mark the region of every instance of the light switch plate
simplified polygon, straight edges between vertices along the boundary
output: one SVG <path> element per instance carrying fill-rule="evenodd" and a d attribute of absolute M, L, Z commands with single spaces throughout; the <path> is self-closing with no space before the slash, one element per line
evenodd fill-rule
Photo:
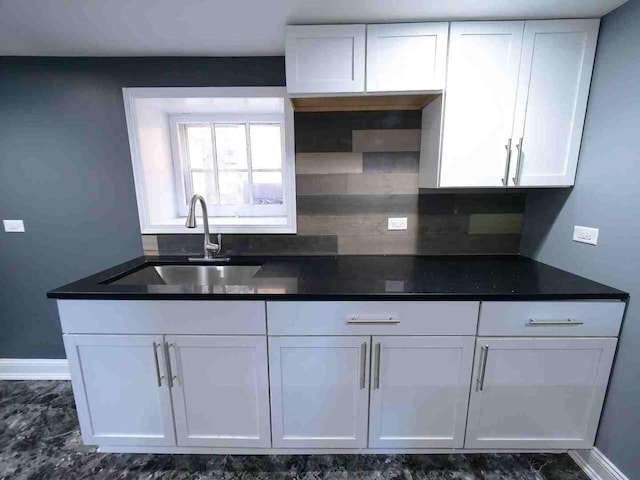
<path fill-rule="evenodd" d="M 408 221 L 407 217 L 398 217 L 396 218 L 388 218 L 388 230 L 407 230 L 408 226 Z"/>
<path fill-rule="evenodd" d="M 4 228 L 5 232 L 25 232 L 25 229 L 23 220 L 3 220 Z"/>
<path fill-rule="evenodd" d="M 599 229 L 597 228 L 578 226 L 574 226 L 573 239 L 574 241 L 593 245 L 597 245 L 598 237 L 599 233 Z"/>

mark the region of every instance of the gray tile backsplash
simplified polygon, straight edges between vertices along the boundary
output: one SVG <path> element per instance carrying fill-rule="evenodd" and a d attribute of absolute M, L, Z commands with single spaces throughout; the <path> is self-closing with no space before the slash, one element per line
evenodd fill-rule
<path fill-rule="evenodd" d="M 522 192 L 456 193 L 419 192 L 418 185 L 419 147 L 416 141 L 416 131 L 420 129 L 421 114 L 415 111 L 386 111 L 382 112 L 341 112 L 295 113 L 296 140 L 298 233 L 294 235 L 223 235 L 223 251 L 228 254 L 266 255 L 407 254 L 435 255 L 450 254 L 516 254 L 519 248 L 526 194 Z M 202 254 L 202 235 L 182 235 L 157 235 L 157 250 L 161 254 Z M 404 231 L 387 231 L 388 216 L 404 216 L 408 218 L 408 229 Z M 144 244 L 154 248 L 156 243 L 148 238 Z"/>

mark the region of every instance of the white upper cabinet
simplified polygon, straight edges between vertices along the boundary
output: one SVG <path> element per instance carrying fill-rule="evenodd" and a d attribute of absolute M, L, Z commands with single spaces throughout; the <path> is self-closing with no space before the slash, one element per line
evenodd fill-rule
<path fill-rule="evenodd" d="M 451 23 L 447 80 L 444 114 L 444 126 L 439 187 L 500 187 L 506 184 L 509 152 L 508 148 L 512 132 L 524 22 L 471 22 Z"/>
<path fill-rule="evenodd" d="M 369 448 L 463 448 L 474 346 L 474 337 L 379 336 L 373 338 L 374 360 L 370 405 Z"/>
<path fill-rule="evenodd" d="M 383 25 L 367 25 L 366 80 L 366 92 L 392 92 L 440 90 L 444 89 L 447 51 L 448 22 L 436 23 L 387 24 Z"/>
<path fill-rule="evenodd" d="M 311 26 L 287 26 L 285 46 L 287 92 L 292 93 L 337 93 L 364 92 L 365 80 L 365 41 L 366 29 L 365 25 L 313 25 Z"/>
<path fill-rule="evenodd" d="M 576 449 L 589 448 L 593 445 L 607 386 L 617 341 L 617 338 L 492 338 L 477 338 L 475 365 L 466 431 L 465 448 L 560 449 Z"/>
<path fill-rule="evenodd" d="M 514 125 L 514 143 L 521 150 L 519 163 L 517 149 L 513 152 L 510 184 L 520 186 L 573 186 L 576 171 L 598 34 L 599 19 L 579 20 L 527 21 L 525 25 Z"/>
<path fill-rule="evenodd" d="M 513 22 L 462 22 L 451 24 L 439 183 L 439 187 L 487 187 L 570 186 L 574 183 L 597 39 L 599 19 L 581 20 L 556 20 Z"/>
<path fill-rule="evenodd" d="M 166 337 L 167 347 L 172 376 L 171 385 L 178 446 L 238 447 L 256 447 L 267 448 L 271 446 L 270 432 L 269 396 L 266 337 L 262 336 L 216 336 L 177 335 Z"/>

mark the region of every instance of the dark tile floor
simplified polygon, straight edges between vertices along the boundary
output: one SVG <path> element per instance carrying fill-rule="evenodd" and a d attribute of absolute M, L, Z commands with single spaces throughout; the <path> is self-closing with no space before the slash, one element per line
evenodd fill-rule
<path fill-rule="evenodd" d="M 81 444 L 73 398 L 69 382 L 57 381 L 0 381 L 0 479 L 241 479 L 245 480 L 264 479 L 352 479 L 503 480 L 589 480 L 567 455 L 514 455 L 510 454 L 490 455 L 363 455 L 264 456 L 103 454 Z"/>

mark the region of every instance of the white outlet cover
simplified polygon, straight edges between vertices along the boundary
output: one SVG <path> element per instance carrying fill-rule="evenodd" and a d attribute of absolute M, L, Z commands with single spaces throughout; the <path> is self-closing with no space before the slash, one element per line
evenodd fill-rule
<path fill-rule="evenodd" d="M 574 226 L 573 241 L 584 243 L 592 245 L 597 245 L 599 230 L 598 228 L 578 226 Z"/>
<path fill-rule="evenodd" d="M 408 218 L 406 217 L 398 217 L 396 218 L 388 218 L 388 230 L 407 230 L 408 226 Z"/>
<path fill-rule="evenodd" d="M 18 233 L 25 232 L 25 229 L 23 220 L 3 220 L 3 223 L 5 232 L 9 232 Z"/>

